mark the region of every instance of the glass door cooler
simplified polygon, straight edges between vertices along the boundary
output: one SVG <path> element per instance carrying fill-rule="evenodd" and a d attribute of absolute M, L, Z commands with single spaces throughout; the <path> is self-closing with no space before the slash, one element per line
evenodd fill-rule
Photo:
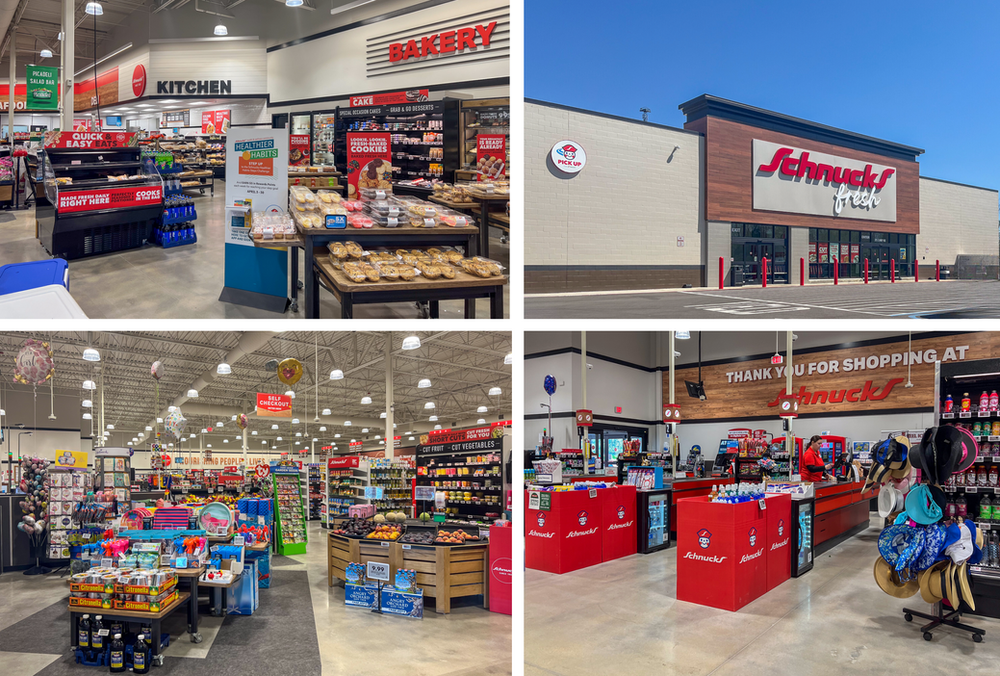
<path fill-rule="evenodd" d="M 812 569 L 813 565 L 815 498 L 796 500 L 794 495 L 791 505 L 791 515 L 793 531 L 792 536 L 792 562 L 791 573 L 792 577 L 798 577 Z"/>
<path fill-rule="evenodd" d="M 637 544 L 639 552 L 646 554 L 670 547 L 670 511 L 672 488 L 637 491 L 638 540 Z"/>

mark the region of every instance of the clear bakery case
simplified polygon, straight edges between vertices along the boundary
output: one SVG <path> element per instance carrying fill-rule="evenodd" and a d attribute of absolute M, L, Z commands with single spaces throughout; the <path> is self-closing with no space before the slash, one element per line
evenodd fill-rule
<path fill-rule="evenodd" d="M 508 158 L 510 157 L 510 107 L 508 98 L 463 101 L 461 105 L 460 123 L 461 131 L 461 168 L 456 172 L 455 180 L 476 180 L 478 167 L 477 154 L 477 138 L 479 134 L 506 135 L 505 152 Z M 505 173 L 509 178 L 509 171 L 505 169 Z"/>
<path fill-rule="evenodd" d="M 137 247 L 145 243 L 163 211 L 163 184 L 152 158 L 144 160 L 135 134 L 120 132 L 51 132 L 46 134 L 44 148 L 39 157 L 40 172 L 47 203 L 40 201 L 36 209 L 39 239 L 46 251 L 56 258 L 74 259 Z"/>

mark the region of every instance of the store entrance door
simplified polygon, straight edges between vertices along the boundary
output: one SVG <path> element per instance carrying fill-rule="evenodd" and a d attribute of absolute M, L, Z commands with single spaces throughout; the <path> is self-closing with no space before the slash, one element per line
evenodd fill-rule
<path fill-rule="evenodd" d="M 749 284 L 762 284 L 763 259 L 768 258 L 768 281 L 773 281 L 774 244 L 769 242 L 757 241 L 755 242 L 745 242 L 744 247 L 744 283 Z"/>
<path fill-rule="evenodd" d="M 605 468 L 616 463 L 624 448 L 624 441 L 632 439 L 640 439 L 641 450 L 646 452 L 648 444 L 648 430 L 641 428 L 595 424 L 589 431 L 589 437 L 593 453 L 601 459 L 601 467 Z"/>
<path fill-rule="evenodd" d="M 889 246 L 870 246 L 870 278 L 876 280 L 888 280 L 890 277 L 890 265 L 891 255 Z"/>

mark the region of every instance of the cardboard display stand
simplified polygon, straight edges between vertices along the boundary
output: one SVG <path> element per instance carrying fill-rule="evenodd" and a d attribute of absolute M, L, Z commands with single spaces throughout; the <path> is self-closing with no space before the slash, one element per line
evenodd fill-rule
<path fill-rule="evenodd" d="M 489 580 L 490 610 L 494 612 L 512 615 L 512 527 L 502 527 L 494 525 L 490 527 L 489 552 L 490 579 Z"/>
<path fill-rule="evenodd" d="M 766 566 L 766 591 L 770 591 L 791 577 L 792 551 L 791 494 L 766 494 L 765 522 Z"/>

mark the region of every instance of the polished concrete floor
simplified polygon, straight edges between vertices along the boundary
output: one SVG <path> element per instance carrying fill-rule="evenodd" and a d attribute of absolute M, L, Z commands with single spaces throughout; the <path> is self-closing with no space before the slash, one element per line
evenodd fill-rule
<path fill-rule="evenodd" d="M 525 675 L 650 674 L 735 676 L 764 674 L 779 676 L 906 673 L 914 676 L 995 673 L 1000 655 L 1000 621 L 965 615 L 965 621 L 988 631 L 984 642 L 976 645 L 967 633 L 947 628 L 934 630 L 932 642 L 924 642 L 916 618 L 912 624 L 903 620 L 902 607 L 929 612 L 930 607 L 918 596 L 901 601 L 882 593 L 873 580 L 872 567 L 877 554 L 878 525 L 874 519 L 871 528 L 817 558 L 813 569 L 800 578 L 789 580 L 739 611 L 727 612 L 676 600 L 676 548 L 647 555 L 636 555 L 560 576 L 532 570 L 525 571 Z"/>
<path fill-rule="evenodd" d="M 224 619 L 201 614 L 199 630 L 205 641 L 196 645 L 178 628 L 165 652 L 165 665 L 155 673 L 253 676 L 280 673 L 272 670 L 274 663 L 255 654 L 253 645 L 241 645 L 240 635 L 267 629 L 268 622 L 294 623 L 313 636 L 302 636 L 303 645 L 318 645 L 322 675 L 357 674 L 393 676 L 397 674 L 462 676 L 476 674 L 499 675 L 512 673 L 511 617 L 487 611 L 469 599 L 453 606 L 450 615 L 438 614 L 428 607 L 422 620 L 374 614 L 367 610 L 345 607 L 343 587 L 328 588 L 324 529 L 316 522 L 310 522 L 308 553 L 296 557 L 272 557 L 272 588 L 260 590 L 261 609 L 278 603 L 282 580 L 307 575 L 312 617 L 302 617 L 290 612 L 279 617 L 229 616 Z M 64 605 L 68 590 L 65 576 L 54 574 L 33 577 L 10 571 L 0 574 L 0 667 L 5 675 L 18 676 L 97 672 L 102 670 L 66 664 L 68 645 L 68 617 L 60 607 L 54 620 L 67 646 L 37 645 L 28 639 L 23 646 L 2 643 L 6 631 L 35 617 L 50 624 L 54 621 L 44 609 L 57 602 Z M 36 627 L 40 641 L 54 632 L 51 627 Z M 213 652 L 228 649 L 227 658 L 221 662 Z M 234 644 L 241 649 L 231 653 Z"/>
<path fill-rule="evenodd" d="M 197 243 L 170 249 L 149 245 L 138 249 L 69 261 L 71 294 L 87 316 L 92 319 L 145 318 L 197 319 L 206 318 L 304 318 L 304 295 L 299 290 L 299 310 L 282 315 L 219 301 L 224 281 L 224 251 L 225 181 L 216 180 L 215 195 L 198 196 L 192 191 L 198 216 L 196 225 Z M 0 265 L 50 258 L 36 238 L 34 208 L 0 213 Z M 416 318 L 421 314 L 413 303 L 356 305 L 355 318 Z M 320 290 L 320 318 L 340 318 L 340 304 L 330 292 Z M 491 256 L 509 268 L 509 244 L 500 242 L 498 230 L 492 231 Z M 440 318 L 464 318 L 464 301 L 440 302 Z M 488 299 L 478 299 L 477 318 L 490 317 Z M 509 286 L 505 289 L 504 314 L 509 317 Z M 299 249 L 299 276 L 304 281 L 303 252 Z"/>

